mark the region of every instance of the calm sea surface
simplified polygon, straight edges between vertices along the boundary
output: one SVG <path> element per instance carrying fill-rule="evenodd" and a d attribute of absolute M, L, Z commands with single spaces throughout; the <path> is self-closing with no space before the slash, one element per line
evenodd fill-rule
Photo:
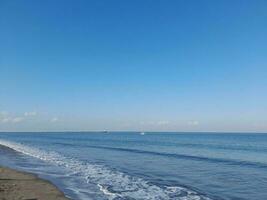
<path fill-rule="evenodd" d="M 122 132 L 100 133 L 89 133 L 0 133 L 0 149 L 0 165 L 6 166 L 25 171 L 37 173 L 40 177 L 50 180 L 60 188 L 65 194 L 73 199 L 82 200 L 92 199 L 97 200 L 113 199 L 120 200 L 124 199 L 161 200 L 175 199 L 180 200 L 267 200 L 267 134 L 245 134 L 178 133 L 147 133 L 143 134 Z"/>

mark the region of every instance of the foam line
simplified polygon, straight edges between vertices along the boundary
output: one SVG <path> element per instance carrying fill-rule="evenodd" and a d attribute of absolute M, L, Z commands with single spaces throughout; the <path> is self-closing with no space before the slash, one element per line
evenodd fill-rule
<path fill-rule="evenodd" d="M 0 140 L 0 145 L 3 145 L 13 149 L 26 155 L 34 157 L 58 166 L 63 167 L 75 173 L 79 178 L 84 179 L 89 183 L 92 183 L 98 186 L 100 191 L 104 193 L 109 200 L 118 199 L 131 199 L 154 200 L 162 199 L 166 200 L 170 200 L 174 199 L 179 200 L 211 200 L 211 199 L 203 195 L 189 189 L 182 187 L 178 186 L 166 187 L 162 187 L 154 185 L 149 182 L 137 177 L 130 176 L 126 174 L 112 169 L 112 170 L 105 166 L 92 164 L 75 159 L 77 158 L 72 158 L 64 156 L 56 152 L 49 151 L 45 151 L 37 148 L 33 148 L 22 144 L 8 141 L 4 140 Z"/>

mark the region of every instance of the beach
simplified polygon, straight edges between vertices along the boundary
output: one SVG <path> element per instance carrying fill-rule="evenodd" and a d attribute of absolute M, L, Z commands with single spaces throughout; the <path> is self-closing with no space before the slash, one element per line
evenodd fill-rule
<path fill-rule="evenodd" d="M 0 165 L 36 175 L 22 173 L 0 167 L 0 200 L 6 199 L 46 199 L 50 200 L 57 199 L 66 199 L 58 189 L 64 193 L 66 197 L 77 200 L 103 200 L 114 199 L 156 200 L 160 199 L 173 200 L 188 200 L 192 199 L 205 200 L 232 200 L 236 199 L 249 200 L 262 200 L 267 198 L 266 184 L 267 176 L 267 134 L 229 133 L 189 133 L 147 132 L 143 135 L 138 132 L 112 132 L 108 134 L 96 132 L 80 132 L 36 133 L 0 133 Z M 57 187 L 52 186 L 49 182 L 38 179 L 38 177 L 49 181 Z"/>
<path fill-rule="evenodd" d="M 18 171 L 4 167 L 0 167 L 0 200 L 67 200 L 67 199 L 62 192 L 58 190 L 58 188 L 53 185 L 49 182 L 45 180 L 38 178 L 36 175 L 28 173 Z"/>

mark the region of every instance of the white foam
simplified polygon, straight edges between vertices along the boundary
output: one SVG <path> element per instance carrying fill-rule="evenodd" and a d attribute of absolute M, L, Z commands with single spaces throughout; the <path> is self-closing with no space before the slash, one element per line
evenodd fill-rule
<path fill-rule="evenodd" d="M 173 199 L 182 200 L 210 200 L 210 198 L 200 195 L 195 192 L 183 187 L 167 187 L 163 188 L 152 184 L 140 178 L 127 175 L 127 174 L 117 171 L 115 171 L 103 166 L 83 162 L 74 158 L 67 157 L 55 152 L 50 151 L 46 151 L 36 148 L 29 147 L 21 144 L 4 140 L 0 140 L 0 144 L 6 146 L 24 154 L 31 156 L 56 165 L 66 168 L 74 173 L 82 179 L 84 179 L 89 183 L 97 185 L 101 191 L 106 195 L 108 199 L 112 200 L 118 198 L 123 199 L 128 197 L 133 199 L 152 200 L 156 200 L 160 199 L 169 200 Z"/>
<path fill-rule="evenodd" d="M 105 187 L 99 184 L 97 184 L 100 190 L 101 191 L 106 195 L 107 195 L 114 198 L 117 197 L 121 197 L 121 195 L 120 194 L 116 194 L 111 192 L 106 188 L 108 187 Z"/>

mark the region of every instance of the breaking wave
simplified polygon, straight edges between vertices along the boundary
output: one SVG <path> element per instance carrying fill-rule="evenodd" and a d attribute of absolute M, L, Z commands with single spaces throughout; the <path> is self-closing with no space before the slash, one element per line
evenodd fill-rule
<path fill-rule="evenodd" d="M 116 170 L 107 167 L 102 165 L 93 164 L 76 159 L 77 158 L 68 157 L 53 151 L 47 151 L 37 148 L 30 147 L 23 144 L 8 141 L 4 140 L 0 140 L 0 145 L 6 146 L 26 155 L 31 156 L 55 165 L 66 168 L 75 174 L 75 176 L 79 176 L 79 178 L 84 179 L 88 183 L 97 185 L 100 191 L 105 195 L 107 199 L 112 200 L 134 199 L 139 200 L 182 200 L 211 200 L 210 198 L 200 193 L 187 188 L 175 185 L 173 186 L 159 186 L 138 177 L 132 176 Z"/>

